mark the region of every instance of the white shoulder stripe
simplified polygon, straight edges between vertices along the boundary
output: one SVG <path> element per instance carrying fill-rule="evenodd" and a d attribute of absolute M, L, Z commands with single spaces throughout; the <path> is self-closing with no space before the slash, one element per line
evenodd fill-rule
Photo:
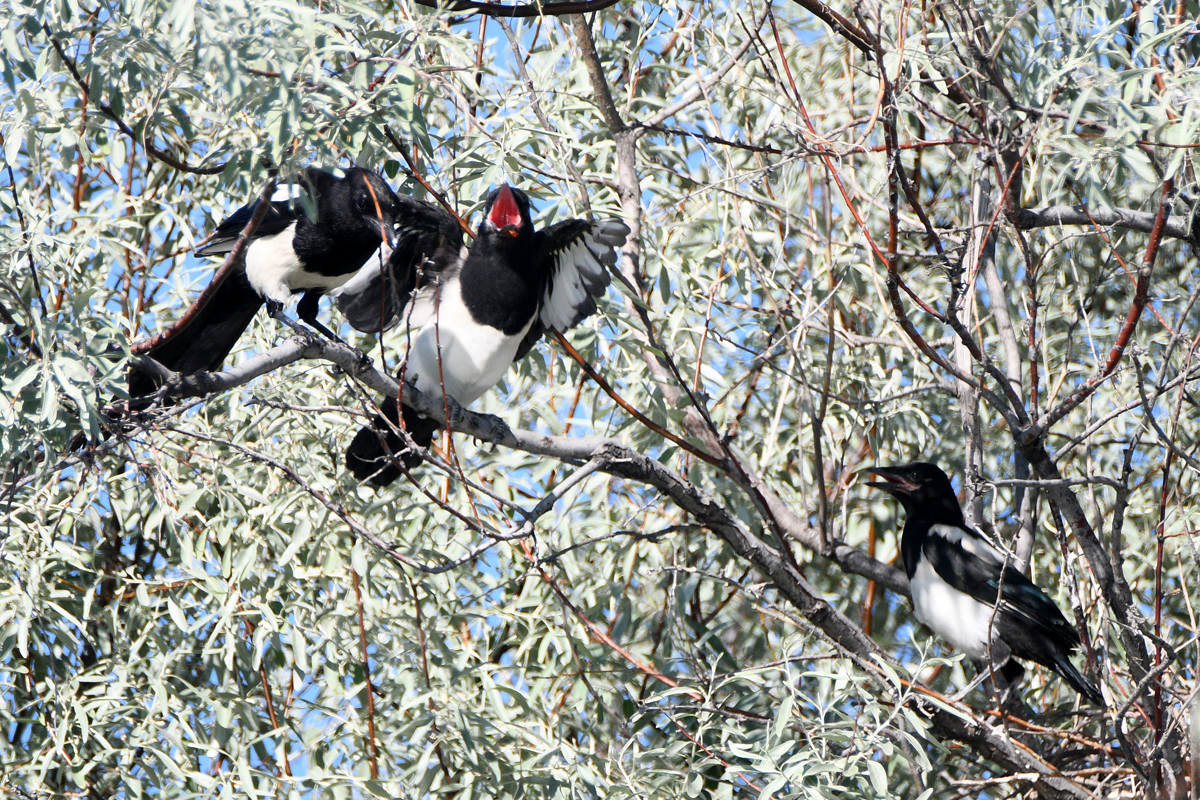
<path fill-rule="evenodd" d="M 273 202 L 284 202 L 300 198 L 302 193 L 302 189 L 300 185 L 296 183 L 278 185 L 270 199 Z"/>
<path fill-rule="evenodd" d="M 953 525 L 936 524 L 930 527 L 929 533 L 937 536 L 951 543 L 958 543 L 965 552 L 983 560 L 1002 565 L 1006 559 L 1005 554 L 997 547 L 990 542 L 980 533 Z"/>

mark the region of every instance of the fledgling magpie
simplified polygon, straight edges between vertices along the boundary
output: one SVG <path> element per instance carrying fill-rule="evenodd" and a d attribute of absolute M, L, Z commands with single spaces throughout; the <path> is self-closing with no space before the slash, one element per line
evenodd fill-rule
<path fill-rule="evenodd" d="M 984 535 L 968 526 L 947 474 L 934 464 L 921 462 L 899 466 L 868 469 L 884 480 L 867 483 L 898 498 L 907 513 L 901 541 L 901 554 L 909 580 L 915 617 L 986 670 L 990 651 L 991 662 L 1010 684 L 1019 681 L 1024 671 L 1011 657 L 1030 660 L 1052 669 L 1088 700 L 1102 707 L 1104 701 L 1099 689 L 1077 670 L 1068 658 L 1080 645 L 1078 633 L 1046 594 L 1017 569 Z"/>
<path fill-rule="evenodd" d="M 489 194 L 477 235 L 469 250 L 463 249 L 461 232 L 453 216 L 434 205 L 409 199 L 398 216 L 397 241 L 385 272 L 373 267 L 371 262 L 336 294 L 338 306 L 355 328 L 374 333 L 401 322 L 408 326 L 409 347 L 401 379 L 413 381 L 420 391 L 440 397 L 443 392 L 465 406 L 475 401 L 504 375 L 511 363 L 526 354 L 546 330 L 566 331 L 596 311 L 596 299 L 611 281 L 606 270 L 616 264 L 616 252 L 631 231 L 622 220 L 565 220 L 538 231 L 533 228 L 527 194 L 506 184 Z M 346 452 L 347 465 L 357 478 L 383 487 L 400 477 L 397 459 L 410 469 L 422 461 L 419 454 L 407 449 L 393 427 L 399 424 L 395 397 L 382 403 L 383 416 L 359 431 Z M 428 447 L 439 424 L 403 406 L 404 428 L 419 446 Z"/>
<path fill-rule="evenodd" d="M 353 167 L 342 178 L 314 167 L 302 171 L 299 184 L 280 188 L 245 250 L 243 264 L 227 277 L 207 304 L 188 323 L 146 353 L 170 369 L 184 374 L 217 370 L 265 301 L 274 315 L 295 293 L 305 293 L 297 309 L 298 317 L 332 338 L 333 334 L 315 319 L 320 295 L 345 283 L 379 250 L 381 241 L 391 242 L 400 199 L 375 172 Z M 199 256 L 226 256 L 257 207 L 257 202 L 240 208 L 218 226 L 205 244 L 194 251 Z M 135 370 L 129 376 L 129 392 L 134 398 L 152 393 L 156 387 L 154 379 Z M 311 218 L 300 205 L 299 192 L 307 192 L 315 212 Z"/>

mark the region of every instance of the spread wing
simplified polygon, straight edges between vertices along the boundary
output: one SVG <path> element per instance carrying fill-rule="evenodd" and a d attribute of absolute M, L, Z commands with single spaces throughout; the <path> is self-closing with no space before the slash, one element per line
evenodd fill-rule
<path fill-rule="evenodd" d="M 195 250 L 195 255 L 203 257 L 227 254 L 233 247 L 239 235 L 251 218 L 258 204 L 256 202 L 238 209 L 217 227 L 207 243 Z M 292 206 L 287 199 L 280 200 L 272 199 L 266 215 L 255 231 L 253 238 L 258 238 L 274 235 L 283 231 L 297 220 L 297 209 Z"/>
<path fill-rule="evenodd" d="M 1065 618 L 1059 609 L 1041 589 L 1006 560 L 1003 553 L 977 532 L 950 525 L 932 525 L 922 551 L 938 575 L 952 587 L 987 605 L 996 605 L 999 596 L 1001 613 L 1017 618 L 1022 625 L 1037 628 L 1072 648 L 1078 644 L 1078 634 Z"/>
<path fill-rule="evenodd" d="M 565 331 L 578 324 L 597 310 L 596 299 L 603 294 L 610 282 L 608 271 L 616 265 L 617 249 L 624 244 L 631 229 L 620 219 L 611 218 L 595 221 L 572 219 L 557 223 L 538 232 L 538 255 L 543 273 L 548 276 L 540 307 L 539 315 L 518 349 L 517 358 L 524 356 L 546 330 Z"/>
<path fill-rule="evenodd" d="M 603 294 L 610 281 L 607 269 L 615 266 L 618 248 L 623 245 L 630 231 L 629 227 L 620 219 L 607 219 L 594 222 L 574 219 L 558 223 L 539 232 L 539 257 L 547 262 L 548 279 L 541 306 L 540 320 L 545 328 L 564 332 L 596 311 L 595 298 Z"/>
<path fill-rule="evenodd" d="M 397 323 L 413 292 L 447 270 L 456 268 L 461 260 L 462 231 L 454 217 L 443 209 L 431 203 L 400 195 L 395 229 L 396 247 L 389 254 L 383 245 L 348 282 L 329 293 L 335 297 L 338 307 L 353 327 L 364 332 L 374 333 L 389 329 Z"/>

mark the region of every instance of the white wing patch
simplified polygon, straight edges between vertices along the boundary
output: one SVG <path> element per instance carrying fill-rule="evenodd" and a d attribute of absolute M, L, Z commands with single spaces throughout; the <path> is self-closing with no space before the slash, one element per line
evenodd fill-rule
<path fill-rule="evenodd" d="M 271 202 L 285 202 L 301 198 L 302 193 L 302 187 L 297 183 L 279 184 L 270 198 Z"/>
<path fill-rule="evenodd" d="M 367 260 L 359 270 L 344 283 L 328 293 L 332 297 L 347 295 L 357 295 L 371 288 L 373 281 L 381 275 L 382 270 L 386 269 L 391 253 L 391 248 L 385 243 L 381 243 L 380 247 Z"/>
<path fill-rule="evenodd" d="M 616 249 L 623 244 L 631 230 L 623 221 L 613 218 L 596 222 L 571 244 L 554 253 L 555 266 L 553 278 L 547 286 L 542 303 L 540 318 L 544 327 L 563 332 L 576 325 L 596 310 L 595 297 L 602 295 L 610 280 L 607 270 L 615 266 L 617 256 Z"/>
<path fill-rule="evenodd" d="M 981 534 L 972 530 L 966 530 L 958 526 L 952 525 L 935 524 L 930 527 L 929 534 L 937 536 L 951 543 L 958 543 L 966 553 L 987 562 L 1002 565 L 1006 562 L 1013 564 L 1015 560 L 1006 557 L 1002 551 L 990 542 Z"/>

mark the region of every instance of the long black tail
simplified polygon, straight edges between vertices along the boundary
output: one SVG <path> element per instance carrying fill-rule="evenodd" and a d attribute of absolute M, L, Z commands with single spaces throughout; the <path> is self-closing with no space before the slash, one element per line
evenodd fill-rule
<path fill-rule="evenodd" d="M 262 297 L 250 286 L 243 269 L 236 269 L 224 282 L 198 315 L 167 339 L 145 354 L 172 370 L 184 374 L 219 370 L 227 356 L 264 302 Z M 158 384 L 153 377 L 132 369 L 128 377 L 129 392 L 132 398 L 143 397 L 154 392 Z"/>
<path fill-rule="evenodd" d="M 397 457 L 409 471 L 417 466 L 422 460 L 419 454 L 405 447 L 403 440 L 394 431 L 394 426 L 398 425 L 397 403 L 394 398 L 388 398 L 380 407 L 387 421 L 377 416 L 373 423 L 360 429 L 347 449 L 345 463 L 359 481 L 368 481 L 378 487 L 388 486 L 403 474 L 396 463 Z M 432 442 L 433 435 L 441 425 L 430 418 L 424 417 L 408 406 L 402 406 L 405 429 L 416 443 L 423 448 L 428 448 Z"/>
<path fill-rule="evenodd" d="M 1060 657 L 1055 658 L 1054 663 L 1049 666 L 1077 691 L 1095 705 L 1101 707 L 1105 705 L 1103 697 L 1098 687 L 1091 683 L 1068 659 L 1065 654 Z"/>

